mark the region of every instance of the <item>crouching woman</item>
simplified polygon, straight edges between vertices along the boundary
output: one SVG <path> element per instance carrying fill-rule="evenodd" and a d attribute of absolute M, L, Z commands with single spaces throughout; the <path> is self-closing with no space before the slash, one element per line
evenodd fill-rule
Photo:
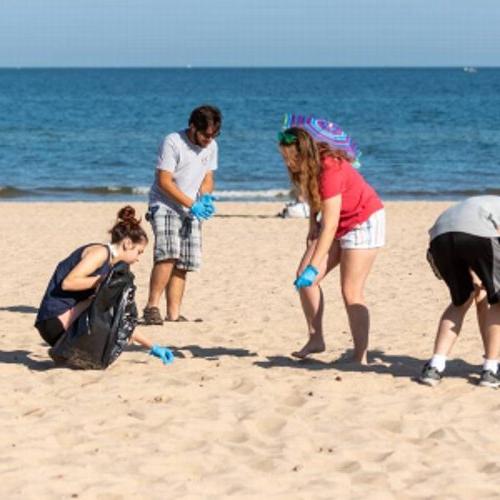
<path fill-rule="evenodd" d="M 58 264 L 50 280 L 41 302 L 35 323 L 35 327 L 46 342 L 53 347 L 74 322 L 90 305 L 100 284 L 116 264 L 120 262 L 132 265 L 138 261 L 148 242 L 147 236 L 135 214 L 134 208 L 130 206 L 124 206 L 118 213 L 117 221 L 110 231 L 111 240 L 108 244 L 94 243 L 87 244 L 78 248 Z M 134 332 L 131 339 L 146 347 L 151 354 L 161 359 L 165 365 L 173 361 L 173 355 L 167 348 L 152 344 L 148 338 Z"/>

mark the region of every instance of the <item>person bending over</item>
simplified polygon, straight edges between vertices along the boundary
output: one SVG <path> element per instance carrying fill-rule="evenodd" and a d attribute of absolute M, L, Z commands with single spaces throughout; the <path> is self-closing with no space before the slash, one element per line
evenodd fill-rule
<path fill-rule="evenodd" d="M 323 322 L 324 298 L 320 283 L 331 270 L 339 265 L 341 288 L 354 343 L 354 361 L 364 364 L 367 360 L 369 329 L 369 312 L 365 303 L 364 292 L 365 282 L 372 267 L 379 248 L 385 244 L 385 215 L 382 203 L 375 191 L 351 165 L 351 159 L 344 151 L 334 149 L 326 143 L 314 141 L 307 131 L 294 127 L 279 133 L 279 147 L 292 181 L 306 197 L 310 206 L 309 229 L 306 241 L 306 249 L 300 263 L 294 284 L 300 293 L 300 298 L 308 329 L 308 339 L 304 347 L 291 355 L 300 358 L 324 351 Z"/>
<path fill-rule="evenodd" d="M 438 218 L 430 231 L 430 243 L 427 255 L 430 264 L 437 277 L 444 281 L 450 292 L 451 302 L 445 309 L 439 321 L 432 358 L 424 365 L 419 381 L 424 384 L 434 386 L 440 382 L 446 366 L 446 361 L 459 334 L 467 311 L 475 299 L 478 326 L 482 337 L 484 350 L 484 360 L 479 385 L 486 387 L 500 387 L 500 378 L 498 368 L 498 361 L 500 347 L 500 196 L 479 196 L 469 198 L 445 210 Z"/>

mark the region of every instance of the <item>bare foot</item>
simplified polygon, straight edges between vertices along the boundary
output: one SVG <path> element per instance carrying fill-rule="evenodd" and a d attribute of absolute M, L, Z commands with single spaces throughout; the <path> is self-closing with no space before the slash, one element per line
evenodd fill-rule
<path fill-rule="evenodd" d="M 335 363 L 346 364 L 359 365 L 364 366 L 369 364 L 368 362 L 366 353 L 364 353 L 360 355 L 354 354 L 356 353 L 344 353 Z"/>
<path fill-rule="evenodd" d="M 311 336 L 308 341 L 301 350 L 292 352 L 291 356 L 301 359 L 307 358 L 306 357 L 311 354 L 320 353 L 325 351 L 325 344 L 323 338 L 315 336 Z"/>

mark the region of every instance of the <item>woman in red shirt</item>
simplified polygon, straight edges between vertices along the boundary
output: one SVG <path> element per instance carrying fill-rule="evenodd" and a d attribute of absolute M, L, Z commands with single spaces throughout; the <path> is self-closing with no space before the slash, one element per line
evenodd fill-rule
<path fill-rule="evenodd" d="M 379 248 L 385 244 L 385 216 L 382 202 L 374 190 L 351 165 L 352 160 L 344 151 L 332 149 L 327 143 L 315 142 L 306 130 L 294 127 L 279 134 L 280 150 L 293 183 L 307 197 L 311 211 L 305 252 L 300 263 L 294 284 L 300 293 L 301 302 L 308 328 L 309 338 L 301 350 L 291 354 L 300 359 L 325 350 L 322 322 L 324 303 L 320 282 L 331 270 L 340 265 L 341 288 L 354 343 L 354 361 L 364 364 L 367 360 L 369 325 L 369 312 L 364 299 L 364 288 L 367 277 L 372 267 Z"/>

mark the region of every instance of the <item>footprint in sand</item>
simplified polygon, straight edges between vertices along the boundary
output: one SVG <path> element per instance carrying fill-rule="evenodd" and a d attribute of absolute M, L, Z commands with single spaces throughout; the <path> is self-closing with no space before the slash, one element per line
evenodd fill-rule
<path fill-rule="evenodd" d="M 45 414 L 45 410 L 42 408 L 41 408 L 37 407 L 39 408 L 34 408 L 27 411 L 22 414 L 23 417 L 28 416 L 32 416 L 41 417 Z"/>
<path fill-rule="evenodd" d="M 274 470 L 275 466 L 274 462 L 272 459 L 268 458 L 267 459 L 257 458 L 259 459 L 251 460 L 248 465 L 253 469 L 257 471 L 264 472 L 269 472 L 273 470 Z"/>
<path fill-rule="evenodd" d="M 351 473 L 359 471 L 361 467 L 360 463 L 356 461 L 349 461 L 342 464 L 338 467 L 338 470 L 342 472 Z"/>
<path fill-rule="evenodd" d="M 500 473 L 500 465 L 496 463 L 492 462 L 490 462 L 480 468 L 480 472 L 487 474 L 495 474 L 495 475 Z"/>
<path fill-rule="evenodd" d="M 237 431 L 232 431 L 228 433 L 226 433 L 225 438 L 225 439 L 231 443 L 240 444 L 248 441 L 248 434 L 242 431 L 236 430 Z"/>
<path fill-rule="evenodd" d="M 381 423 L 381 427 L 386 430 L 393 433 L 402 433 L 403 429 L 401 428 L 403 427 L 402 422 L 398 420 L 399 421 L 389 421 L 383 422 Z"/>
<path fill-rule="evenodd" d="M 251 393 L 255 388 L 255 384 L 251 381 L 245 378 L 241 378 L 243 379 L 237 379 L 232 383 L 230 388 L 234 391 L 241 394 L 246 394 L 244 395 Z"/>
<path fill-rule="evenodd" d="M 377 455 L 374 459 L 375 462 L 384 462 L 391 457 L 394 453 L 394 451 L 390 451 L 388 452 L 387 452 Z"/>
<path fill-rule="evenodd" d="M 284 398 L 284 403 L 288 406 L 295 407 L 295 408 L 303 406 L 306 402 L 305 398 L 299 394 L 295 393 L 294 393 Z"/>
<path fill-rule="evenodd" d="M 285 419 L 278 417 L 270 416 L 256 421 L 256 427 L 259 432 L 266 435 L 275 437 L 279 437 L 278 435 L 287 422 Z"/>

